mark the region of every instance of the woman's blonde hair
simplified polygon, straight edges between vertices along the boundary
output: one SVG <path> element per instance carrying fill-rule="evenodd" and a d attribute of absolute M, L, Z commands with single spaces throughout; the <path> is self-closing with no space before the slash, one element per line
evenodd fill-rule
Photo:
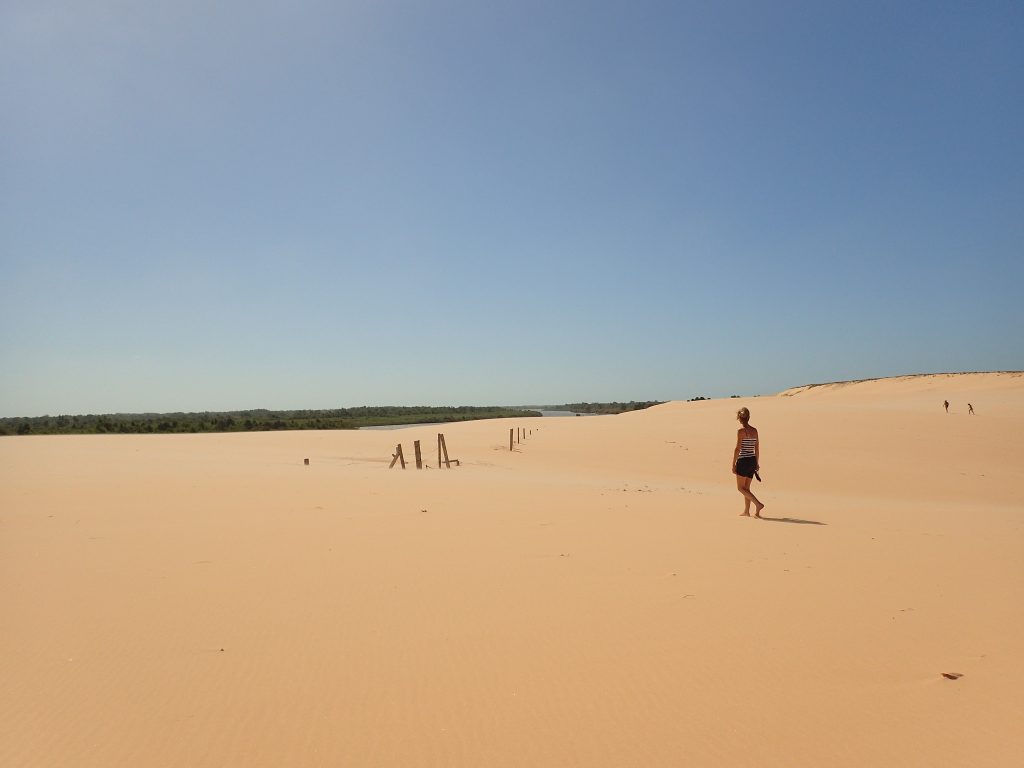
<path fill-rule="evenodd" d="M 745 407 L 741 407 L 737 412 L 737 417 L 745 426 L 748 422 L 750 417 L 750 411 Z"/>

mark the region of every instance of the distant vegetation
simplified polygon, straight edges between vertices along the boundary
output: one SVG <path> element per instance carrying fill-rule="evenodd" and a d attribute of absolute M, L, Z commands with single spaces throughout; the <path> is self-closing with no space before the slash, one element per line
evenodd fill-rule
<path fill-rule="evenodd" d="M 645 409 L 652 406 L 662 404 L 663 401 L 631 401 L 627 403 L 618 402 L 602 403 L 574 403 L 555 405 L 533 406 L 542 410 L 570 411 L 579 413 L 596 414 L 616 414 Z"/>
<path fill-rule="evenodd" d="M 273 411 L 263 409 L 227 412 L 120 414 L 0 418 L 0 435 L 51 434 L 106 434 L 232 432 L 321 429 L 357 429 L 361 427 L 426 423 L 441 423 L 496 418 L 540 416 L 538 412 L 500 407 L 435 407 L 423 406 L 411 407 L 385 406 L 319 410 Z"/>

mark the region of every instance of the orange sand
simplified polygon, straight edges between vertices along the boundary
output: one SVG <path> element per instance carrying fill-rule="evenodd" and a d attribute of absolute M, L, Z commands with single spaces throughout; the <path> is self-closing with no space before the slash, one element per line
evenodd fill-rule
<path fill-rule="evenodd" d="M 471 766 L 758 766 L 1010 766 L 1024 756 L 1024 492 L 1015 438 L 1024 433 L 1024 374 L 966 374 L 894 379 L 793 390 L 771 397 L 670 404 L 623 416 L 479 422 L 442 427 L 457 470 L 388 470 L 391 449 L 400 440 L 410 460 L 416 438 L 436 465 L 436 426 L 389 431 L 150 436 L 6 437 L 0 443 L 0 766 L 92 767 Z M 766 522 L 737 517 L 743 503 L 729 470 L 739 405 L 747 405 L 761 434 Z M 533 431 L 509 453 L 509 425 Z"/>

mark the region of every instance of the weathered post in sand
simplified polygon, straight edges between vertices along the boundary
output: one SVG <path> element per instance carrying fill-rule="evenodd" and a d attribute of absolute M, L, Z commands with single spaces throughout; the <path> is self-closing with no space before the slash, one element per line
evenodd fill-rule
<path fill-rule="evenodd" d="M 510 427 L 509 434 L 509 446 L 510 452 L 513 451 L 513 434 L 514 430 Z"/>
<path fill-rule="evenodd" d="M 414 448 L 416 468 L 418 469 L 422 469 L 422 460 L 420 440 L 416 440 L 414 443 Z"/>
<path fill-rule="evenodd" d="M 396 445 L 396 450 L 393 456 L 392 461 L 388 468 L 393 468 L 396 462 L 401 462 L 401 468 L 404 469 L 406 468 L 406 464 L 404 458 L 401 444 Z"/>
<path fill-rule="evenodd" d="M 444 435 L 441 433 L 438 434 L 438 454 L 439 458 L 438 465 L 440 469 L 442 462 L 442 453 L 443 455 L 443 462 L 446 468 L 450 468 L 451 461 L 449 460 Z"/>

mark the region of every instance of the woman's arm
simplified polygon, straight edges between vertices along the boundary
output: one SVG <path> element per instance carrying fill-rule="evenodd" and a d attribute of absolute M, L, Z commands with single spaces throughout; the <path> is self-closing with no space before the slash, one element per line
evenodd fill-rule
<path fill-rule="evenodd" d="M 736 465 L 741 447 L 743 430 L 741 428 L 737 433 L 737 439 L 731 466 L 731 470 L 733 474 L 736 474 Z"/>

